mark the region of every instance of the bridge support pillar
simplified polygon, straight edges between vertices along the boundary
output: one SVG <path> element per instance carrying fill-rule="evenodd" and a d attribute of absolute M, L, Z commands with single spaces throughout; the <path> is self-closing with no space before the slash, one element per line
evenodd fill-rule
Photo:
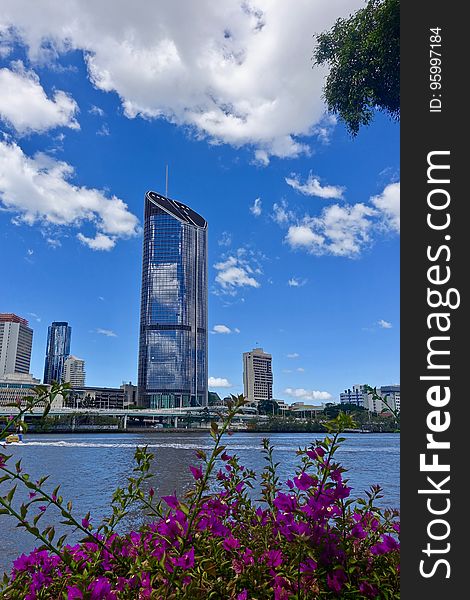
<path fill-rule="evenodd" d="M 177 428 L 178 426 L 178 416 L 175 416 L 174 419 L 174 428 Z"/>
<path fill-rule="evenodd" d="M 123 418 L 123 429 L 126 430 L 127 428 L 127 414 L 125 414 Z"/>

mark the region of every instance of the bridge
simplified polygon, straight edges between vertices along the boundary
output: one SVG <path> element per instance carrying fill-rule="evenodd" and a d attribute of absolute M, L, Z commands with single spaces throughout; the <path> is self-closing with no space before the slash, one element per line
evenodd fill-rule
<path fill-rule="evenodd" d="M 126 430 L 130 421 L 137 421 L 141 424 L 150 421 L 149 426 L 159 424 L 177 428 L 179 421 L 194 422 L 201 426 L 204 422 L 221 421 L 228 412 L 227 406 L 193 407 L 158 409 L 128 407 L 124 409 L 83 407 L 77 408 L 56 406 L 51 408 L 47 416 L 68 416 L 74 418 L 81 416 L 103 416 L 119 418 L 122 429 Z M 255 407 L 243 407 L 242 412 L 237 414 L 232 423 L 239 426 L 244 425 L 248 422 L 264 418 L 258 414 Z M 32 420 L 42 418 L 44 407 L 36 407 L 31 411 L 23 415 L 23 419 Z M 19 410 L 15 407 L 0 406 L 0 418 L 18 414 Z"/>

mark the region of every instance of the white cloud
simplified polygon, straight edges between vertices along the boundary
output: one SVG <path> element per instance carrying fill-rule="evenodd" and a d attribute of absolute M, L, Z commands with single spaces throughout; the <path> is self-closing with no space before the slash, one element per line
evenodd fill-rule
<path fill-rule="evenodd" d="M 299 367 L 295 370 L 298 372 L 305 372 L 305 369 L 301 367 Z"/>
<path fill-rule="evenodd" d="M 41 322 L 41 317 L 39 317 L 36 313 L 32 312 L 28 312 L 27 314 L 38 322 Z"/>
<path fill-rule="evenodd" d="M 388 329 L 392 328 L 392 324 L 389 322 L 382 319 L 381 318 L 378 322 L 378 324 L 381 328 Z"/>
<path fill-rule="evenodd" d="M 209 387 L 218 388 L 227 388 L 232 387 L 232 385 L 227 378 L 215 377 L 210 376 L 208 380 L 208 385 Z"/>
<path fill-rule="evenodd" d="M 62 244 L 59 239 L 51 238 L 47 237 L 46 240 L 47 244 L 54 249 L 62 246 Z"/>
<path fill-rule="evenodd" d="M 227 247 L 231 245 L 232 241 L 232 237 L 230 233 L 223 231 L 221 237 L 218 241 L 218 245 L 223 247 Z"/>
<path fill-rule="evenodd" d="M 215 281 L 223 292 L 234 295 L 239 287 L 252 287 L 257 288 L 261 286 L 259 282 L 254 276 L 262 272 L 256 263 L 256 259 L 241 247 L 236 253 L 230 255 L 220 262 L 214 264 L 214 268 L 218 271 Z"/>
<path fill-rule="evenodd" d="M 295 352 L 294 353 L 290 353 L 286 355 L 287 357 L 287 358 L 291 359 L 295 359 L 300 357 L 300 354 L 299 354 Z"/>
<path fill-rule="evenodd" d="M 88 112 L 93 115 L 103 117 L 105 114 L 104 110 L 101 108 L 95 105 L 92 105 L 92 106 Z"/>
<path fill-rule="evenodd" d="M 299 400 L 320 401 L 326 401 L 332 398 L 332 395 L 328 392 L 324 391 L 308 390 L 301 388 L 285 388 L 284 393 L 294 398 Z"/>
<path fill-rule="evenodd" d="M 226 325 L 220 324 L 222 325 L 215 325 L 212 330 L 211 333 L 218 334 L 228 334 L 232 333 L 232 330 L 228 327 Z"/>
<path fill-rule="evenodd" d="M 103 0 L 94 3 L 83 0 L 62 0 L 59 5 L 53 2 L 31 2 L 27 0 L 2 0 L 2 19 L 5 28 L 14 27 L 17 38 L 27 45 L 30 60 L 48 61 L 67 51 L 78 50 L 84 53 L 89 76 L 95 87 L 106 92 L 117 92 L 127 117 L 162 118 L 173 123 L 192 127 L 200 136 L 235 146 L 252 145 L 260 162 L 267 162 L 270 156 L 292 157 L 309 150 L 301 138 L 312 133 L 324 136 L 324 105 L 321 95 L 326 68 L 312 67 L 313 33 L 328 30 L 339 16 L 346 16 L 363 5 L 363 0 L 331 0 L 327 2 L 297 1 L 294 7 L 283 0 L 254 0 L 250 3 L 231 0 L 216 3 L 212 0 L 139 3 L 139 11 L 123 0 Z"/>
<path fill-rule="evenodd" d="M 96 133 L 97 135 L 101 136 L 106 137 L 110 135 L 110 132 L 108 126 L 105 124 L 104 123 Z"/>
<path fill-rule="evenodd" d="M 250 211 L 253 215 L 257 217 L 261 215 L 262 211 L 262 203 L 261 198 L 256 198 L 254 202 L 253 206 L 250 207 Z"/>
<path fill-rule="evenodd" d="M 79 125 L 75 118 L 78 108 L 77 103 L 66 92 L 58 90 L 54 92 L 52 100 L 48 98 L 40 83 L 39 78 L 35 72 L 26 70 L 21 61 L 17 61 L 12 64 L 12 70 L 5 68 L 0 69 L 0 118 L 10 125 L 20 134 L 25 134 L 33 132 L 44 132 L 52 128 L 60 126 L 68 127 L 72 129 L 80 129 Z"/>
<path fill-rule="evenodd" d="M 374 206 L 383 213 L 383 220 L 385 225 L 396 232 L 400 232 L 400 183 L 398 182 L 387 185 L 381 194 L 377 196 L 371 197 L 371 201 Z"/>
<path fill-rule="evenodd" d="M 78 233 L 77 236 L 78 240 L 93 250 L 111 250 L 115 245 L 115 239 L 108 236 L 104 234 L 97 233 L 94 238 L 87 237 L 81 233 Z"/>
<path fill-rule="evenodd" d="M 272 219 L 280 225 L 285 225 L 295 219 L 295 215 L 292 211 L 288 210 L 288 206 L 287 202 L 283 200 L 279 203 L 274 203 L 273 208 Z"/>
<path fill-rule="evenodd" d="M 108 329 L 98 328 L 96 329 L 96 333 L 103 335 L 107 337 L 117 337 L 117 334 L 113 331 Z"/>
<path fill-rule="evenodd" d="M 288 285 L 291 287 L 300 287 L 304 286 L 307 282 L 308 281 L 306 278 L 300 279 L 301 278 L 292 277 L 292 278 L 288 280 Z"/>
<path fill-rule="evenodd" d="M 128 211 L 127 205 L 120 199 L 115 196 L 109 198 L 100 190 L 74 185 L 69 181 L 74 175 L 73 169 L 69 164 L 54 159 L 44 154 L 37 154 L 32 158 L 26 156 L 18 145 L 0 141 L 0 207 L 15 214 L 14 219 L 16 223 L 69 226 L 77 227 L 86 222 L 91 223 L 96 230 L 94 237 L 88 237 L 79 232 L 78 239 L 93 249 L 110 249 L 119 238 L 126 238 L 137 235 L 139 230 L 137 217 Z"/>
<path fill-rule="evenodd" d="M 359 256 L 363 248 L 371 242 L 370 231 L 374 223 L 369 217 L 378 215 L 376 210 L 361 203 L 342 206 L 337 204 L 324 208 L 319 217 L 305 217 L 299 225 L 290 225 L 285 241 L 294 249 L 302 248 L 312 254 L 319 255 L 330 254 L 336 256 L 355 257 Z"/>
<path fill-rule="evenodd" d="M 300 177 L 295 174 L 285 178 L 286 183 L 304 195 L 320 197 L 326 199 L 342 199 L 345 189 L 344 187 L 328 185 L 322 186 L 318 177 L 310 173 L 305 184 L 300 184 Z"/>

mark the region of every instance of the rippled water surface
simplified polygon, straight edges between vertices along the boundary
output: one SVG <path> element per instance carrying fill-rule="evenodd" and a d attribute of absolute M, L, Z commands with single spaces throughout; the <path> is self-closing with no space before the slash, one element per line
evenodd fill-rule
<path fill-rule="evenodd" d="M 61 483 L 61 493 L 64 499 L 73 501 L 75 515 L 80 518 L 90 510 L 94 525 L 109 514 L 109 504 L 115 487 L 124 485 L 134 465 L 133 455 L 137 446 L 147 445 L 155 456 L 152 465 L 153 478 L 148 485 L 154 487 L 157 495 L 181 494 L 191 486 L 192 479 L 188 466 L 197 462 L 195 455 L 197 449 L 211 450 L 211 437 L 206 432 L 181 434 L 156 432 L 137 434 L 81 434 L 28 436 L 23 445 L 8 445 L 8 454 L 13 454 L 12 461 L 22 460 L 23 469 L 36 479 L 43 475 L 50 475 L 49 490 Z M 353 497 L 360 495 L 373 484 L 380 484 L 384 490 L 383 506 L 399 507 L 399 434 L 345 434 L 346 439 L 336 456 L 347 469 Z M 9 571 L 12 562 L 19 554 L 32 550 L 37 544 L 27 533 L 15 527 L 16 521 L 0 514 L 0 572 Z M 270 434 L 270 439 L 275 448 L 275 461 L 280 462 L 279 473 L 282 482 L 291 477 L 298 462 L 297 449 L 309 445 L 315 438 L 315 434 Z M 225 441 L 230 450 L 238 455 L 242 464 L 259 472 L 265 464 L 261 453 L 262 440 L 267 434 L 236 433 Z M 124 529 L 140 526 L 143 518 L 140 512 L 134 511 L 123 525 Z M 59 524 L 60 516 L 48 511 L 41 522 Z M 18 500 L 24 499 L 28 494 L 18 491 Z M 5 495 L 6 487 L 3 483 L 0 487 L 0 493 Z"/>

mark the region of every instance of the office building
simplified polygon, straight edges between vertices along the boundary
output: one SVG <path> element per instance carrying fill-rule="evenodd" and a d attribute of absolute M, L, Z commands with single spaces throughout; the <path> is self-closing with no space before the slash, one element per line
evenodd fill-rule
<path fill-rule="evenodd" d="M 72 355 L 70 355 L 64 360 L 63 381 L 70 383 L 72 387 L 80 387 L 85 386 L 85 379 L 86 375 L 85 368 L 85 361 Z"/>
<path fill-rule="evenodd" d="M 123 390 L 124 396 L 124 407 L 135 406 L 138 404 L 138 390 L 137 386 L 132 384 L 132 382 L 124 382 L 119 388 Z"/>
<path fill-rule="evenodd" d="M 0 377 L 6 374 L 15 373 L 29 374 L 32 346 L 33 332 L 29 325 L 27 320 L 11 313 L 0 313 Z"/>
<path fill-rule="evenodd" d="M 340 404 L 354 404 L 357 406 L 364 407 L 365 403 L 365 398 L 366 394 L 364 390 L 364 385 L 356 384 L 352 386 L 352 389 L 348 388 L 344 392 L 340 394 Z"/>
<path fill-rule="evenodd" d="M 40 380 L 32 377 L 29 373 L 11 373 L 0 376 L 0 406 L 5 407 L 14 404 L 18 404 L 24 407 L 26 403 L 25 398 L 29 396 L 34 396 L 34 388 L 40 384 Z M 57 395 L 51 404 L 51 408 L 60 408 L 63 404 L 63 399 L 62 395 Z M 41 402 L 36 405 L 40 407 L 44 406 L 46 402 Z"/>
<path fill-rule="evenodd" d="M 267 400 L 272 399 L 273 380 L 272 367 L 272 356 L 264 352 L 262 348 L 256 348 L 251 351 L 243 353 L 243 371 L 244 395 L 247 399 L 249 403 L 258 403 L 263 400 Z"/>
<path fill-rule="evenodd" d="M 381 386 L 380 390 L 380 394 L 382 398 L 386 398 L 387 403 L 394 411 L 400 412 L 400 385 L 390 385 L 386 386 Z"/>
<path fill-rule="evenodd" d="M 45 366 L 43 382 L 50 385 L 53 381 L 59 382 L 63 381 L 64 361 L 70 354 L 71 328 L 67 322 L 52 322 L 48 329 Z"/>
<path fill-rule="evenodd" d="M 207 405 L 207 342 L 207 221 L 185 204 L 148 191 L 145 198 L 142 283 L 138 375 L 138 396 L 140 405 L 155 408 Z"/>
<path fill-rule="evenodd" d="M 78 386 L 72 388 L 67 395 L 65 401 L 66 407 L 71 408 L 82 409 L 86 408 L 93 409 L 124 409 L 126 396 L 123 388 L 94 387 L 88 386 Z"/>
<path fill-rule="evenodd" d="M 386 386 L 381 386 L 377 391 L 378 398 L 373 398 L 372 394 L 368 394 L 365 400 L 364 406 L 370 411 L 376 413 L 395 411 L 400 412 L 400 385 L 390 385 Z M 386 401 L 387 405 L 383 402 Z"/>

